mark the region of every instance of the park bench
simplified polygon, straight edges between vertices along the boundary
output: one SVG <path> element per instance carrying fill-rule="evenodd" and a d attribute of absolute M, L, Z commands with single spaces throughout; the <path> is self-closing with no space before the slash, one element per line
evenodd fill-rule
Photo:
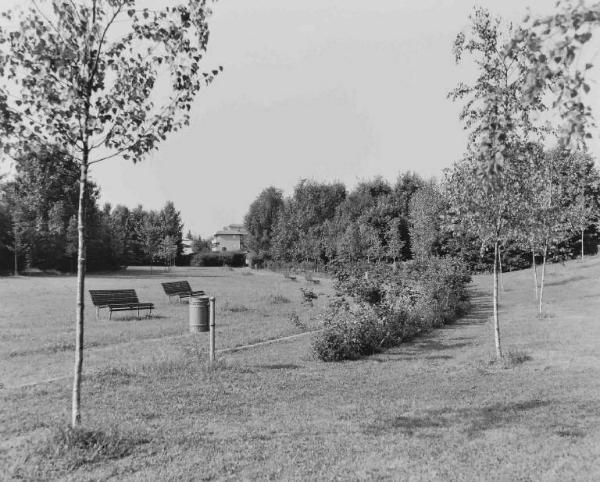
<path fill-rule="evenodd" d="M 175 282 L 166 282 L 161 284 L 165 293 L 169 297 L 169 301 L 171 301 L 171 298 L 177 296 L 180 303 L 182 299 L 192 297 L 205 295 L 205 291 L 193 291 L 188 281 L 177 281 Z"/>
<path fill-rule="evenodd" d="M 93 303 L 96 308 L 96 318 L 99 319 L 100 309 L 105 308 L 109 309 L 109 320 L 113 311 L 133 311 L 137 310 L 139 318 L 140 310 L 148 310 L 147 316 L 150 316 L 151 312 L 154 307 L 154 303 L 140 303 L 135 290 L 131 289 L 124 289 L 120 290 L 89 290 Z"/>

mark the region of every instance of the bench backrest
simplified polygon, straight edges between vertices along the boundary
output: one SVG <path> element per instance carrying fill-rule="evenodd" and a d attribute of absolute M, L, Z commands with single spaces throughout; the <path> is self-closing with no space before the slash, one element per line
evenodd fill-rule
<path fill-rule="evenodd" d="M 174 295 L 180 293 L 184 293 L 192 291 L 191 287 L 188 281 L 179 281 L 175 282 L 167 282 L 161 283 L 163 287 L 165 294 L 170 295 Z"/>
<path fill-rule="evenodd" d="M 131 289 L 125 289 L 121 290 L 89 290 L 94 306 L 103 306 L 111 304 L 116 304 L 139 303 L 139 301 L 135 290 Z"/>

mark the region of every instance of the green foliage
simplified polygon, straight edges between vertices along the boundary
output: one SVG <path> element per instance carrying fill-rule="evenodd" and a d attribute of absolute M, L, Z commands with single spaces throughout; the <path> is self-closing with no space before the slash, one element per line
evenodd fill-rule
<path fill-rule="evenodd" d="M 226 252 L 195 253 L 192 257 L 190 263 L 191 266 L 203 267 L 216 266 L 243 267 L 246 263 L 246 257 L 245 253 L 241 252 L 226 251 Z"/>
<path fill-rule="evenodd" d="M 293 196 L 285 201 L 283 208 L 279 210 L 278 218 L 273 229 L 272 250 L 272 257 L 278 261 L 291 262 L 314 261 L 325 260 L 327 256 L 330 225 L 335 216 L 337 207 L 346 199 L 346 187 L 340 183 L 329 184 L 306 180 L 301 180 L 299 184 L 295 187 Z"/>
<path fill-rule="evenodd" d="M 41 10 L 35 2 L 19 9 L 2 13 L 7 22 L 0 30 L 0 77 L 6 79 L 0 89 L 0 129 L 7 135 L 3 142 L 4 151 L 12 155 L 23 150 L 35 150 L 36 146 L 57 143 L 69 149 L 82 163 L 87 164 L 90 152 L 101 148 L 138 162 L 170 133 L 188 124 L 190 105 L 202 85 L 212 82 L 218 70 L 202 73 L 198 64 L 205 51 L 208 38 L 207 17 L 210 13 L 205 0 L 190 0 L 185 4 L 157 9 L 144 8 L 143 3 L 133 0 L 95 0 L 93 4 L 55 1 L 50 9 Z M 161 104 L 153 94 L 159 78 L 168 84 L 170 95 Z M 126 21 L 129 27 L 124 30 L 116 27 Z"/>
<path fill-rule="evenodd" d="M 410 258 L 408 222 L 408 213 L 410 198 L 424 183 L 416 174 L 408 173 L 400 176 L 394 187 L 380 177 L 360 182 L 353 191 L 348 194 L 345 187 L 339 183 L 327 184 L 304 180 L 299 183 L 291 197 L 284 200 L 271 231 L 270 252 L 262 251 L 254 257 L 260 264 L 271 258 L 280 263 L 295 264 L 307 263 L 326 264 L 337 257 L 352 261 L 365 260 L 375 261 L 385 259 L 393 261 Z M 264 192 L 272 194 L 273 187 Z M 269 244 L 265 238 L 264 248 Z M 257 208 L 253 205 L 252 212 Z"/>
<path fill-rule="evenodd" d="M 414 257 L 419 260 L 424 260 L 431 256 L 439 253 L 439 248 L 441 228 L 441 220 L 446 207 L 443 202 L 443 199 L 436 186 L 432 183 L 423 187 L 413 195 L 409 205 L 409 218 L 411 249 Z"/>
<path fill-rule="evenodd" d="M 325 361 L 337 361 L 347 359 L 356 359 L 395 345 L 426 330 L 451 322 L 464 311 L 468 300 L 466 285 L 470 279 L 464 264 L 455 259 L 432 257 L 423 262 L 405 262 L 399 268 L 382 263 L 368 264 L 336 262 L 333 267 L 338 298 L 330 305 L 328 313 L 324 317 L 324 330 L 315 337 L 312 348 L 316 357 Z"/>
<path fill-rule="evenodd" d="M 506 48 L 512 56 L 521 51 L 527 59 L 521 65 L 527 80 L 522 87 L 522 100 L 525 109 L 543 100 L 546 106 L 554 112 L 561 123 L 555 130 L 561 147 L 571 147 L 584 144 L 592 135 L 594 125 L 591 108 L 588 101 L 593 83 L 589 77 L 595 59 L 585 53 L 584 48 L 589 45 L 600 24 L 600 3 L 565 0 L 559 0 L 556 4 L 556 12 L 550 15 L 538 16 L 528 16 L 515 32 Z"/>
<path fill-rule="evenodd" d="M 277 221 L 279 213 L 283 206 L 283 195 L 281 190 L 274 187 L 269 187 L 261 192 L 255 201 L 250 205 L 249 210 L 244 219 L 244 224 L 249 234 L 248 239 L 248 248 L 253 252 L 261 259 L 270 256 L 274 225 Z"/>

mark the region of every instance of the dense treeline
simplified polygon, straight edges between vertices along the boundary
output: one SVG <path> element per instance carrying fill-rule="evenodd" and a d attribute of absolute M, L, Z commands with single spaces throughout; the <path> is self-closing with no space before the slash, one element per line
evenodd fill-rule
<path fill-rule="evenodd" d="M 63 153 L 56 149 L 49 148 L 34 154 L 30 154 L 19 159 L 15 166 L 16 170 L 15 177 L 0 184 L 0 270 L 14 271 L 16 261 L 17 269 L 32 268 L 70 272 L 76 269 L 77 243 L 77 219 L 79 168 Z M 85 202 L 87 220 L 86 241 L 86 264 L 88 270 L 110 270 L 120 266 L 159 263 L 169 265 L 182 253 L 182 224 L 180 214 L 170 201 L 159 211 L 146 210 L 141 206 L 131 209 L 124 206 L 98 205 L 99 189 L 91 182 Z"/>
<path fill-rule="evenodd" d="M 252 204 L 245 218 L 245 224 L 250 234 L 248 245 L 253 254 L 253 260 L 258 264 L 268 261 L 293 264 L 305 263 L 314 266 L 321 266 L 337 258 L 395 261 L 410 257 L 409 225 L 409 208 L 411 196 L 427 183 L 414 173 L 401 174 L 394 185 L 381 178 L 361 182 L 350 193 L 342 183 L 322 183 L 303 179 L 295 188 L 291 197 L 284 198 L 281 191 L 273 187 L 265 189 Z"/>
<path fill-rule="evenodd" d="M 538 146 L 529 146 L 522 156 L 510 166 L 513 178 L 509 183 L 500 207 L 494 204 L 493 194 L 482 191 L 480 177 L 474 159 L 467 157 L 448 170 L 442 182 L 428 181 L 413 173 L 402 173 L 393 185 L 380 177 L 361 182 L 350 192 L 342 183 L 322 183 L 302 179 L 288 198 L 276 187 L 266 188 L 251 205 L 244 222 L 250 234 L 248 243 L 255 266 L 267 263 L 313 267 L 325 266 L 337 259 L 353 262 L 394 262 L 415 259 L 422 261 L 432 256 L 451 255 L 462 259 L 474 271 L 489 269 L 495 259 L 490 241 L 497 220 L 489 210 L 502 209 L 512 217 L 501 237 L 503 269 L 508 270 L 529 266 L 533 258 L 541 261 L 545 249 L 547 259 L 560 260 L 580 254 L 583 246 L 588 254 L 597 250 L 595 221 L 600 205 L 600 177 L 589 154 L 553 151 L 545 152 Z M 548 185 L 554 186 L 554 204 L 551 210 L 561 212 L 553 221 L 554 232 L 542 239 L 544 203 Z M 548 173 L 549 165 L 556 166 Z"/>

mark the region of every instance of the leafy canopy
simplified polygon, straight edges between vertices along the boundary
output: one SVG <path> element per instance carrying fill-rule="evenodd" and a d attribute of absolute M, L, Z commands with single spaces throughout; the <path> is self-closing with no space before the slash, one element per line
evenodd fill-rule
<path fill-rule="evenodd" d="M 120 155 L 135 162 L 141 160 L 172 132 L 189 123 L 189 112 L 195 95 L 203 85 L 211 82 L 221 68 L 202 73 L 199 63 L 205 52 L 208 39 L 207 17 L 210 13 L 205 0 L 187 0 L 184 4 L 153 10 L 143 7 L 144 2 L 133 0 L 33 0 L 17 10 L 3 12 L 0 36 L 0 129 L 4 154 L 15 157 L 15 153 L 41 145 L 57 144 L 66 148 L 75 160 L 92 163 Z M 96 149 L 99 155 L 92 160 L 90 153 Z"/>

